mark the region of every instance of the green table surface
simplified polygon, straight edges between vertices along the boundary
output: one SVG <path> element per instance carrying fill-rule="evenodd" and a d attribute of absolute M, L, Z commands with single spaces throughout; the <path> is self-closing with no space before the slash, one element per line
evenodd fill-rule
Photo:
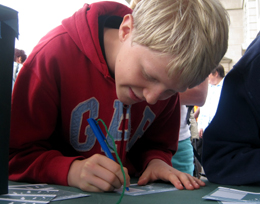
<path fill-rule="evenodd" d="M 206 204 L 210 204 L 219 203 L 216 201 L 205 200 L 201 198 L 208 194 L 220 186 L 226 187 L 253 192 L 260 192 L 260 186 L 235 186 L 221 185 L 209 182 L 205 179 L 206 186 L 196 190 L 180 190 L 168 192 L 158 193 L 146 195 L 138 196 L 134 196 L 124 195 L 123 200 L 122 198 L 121 204 L 131 204 L 135 203 L 146 204 L 168 204 L 172 203 L 181 204 L 199 204 L 201 203 Z M 86 197 L 79 198 L 60 201 L 51 202 L 51 204 L 116 204 L 120 198 L 120 194 L 112 192 L 110 193 L 95 193 L 89 192 L 90 196 Z M 84 192 L 79 189 L 71 187 L 55 185 L 49 185 L 59 189 L 64 190 L 81 193 Z M 9 181 L 9 185 L 26 184 L 24 183 Z M 135 179 L 131 179 L 131 183 L 136 183 L 137 179 L 133 178 Z"/>

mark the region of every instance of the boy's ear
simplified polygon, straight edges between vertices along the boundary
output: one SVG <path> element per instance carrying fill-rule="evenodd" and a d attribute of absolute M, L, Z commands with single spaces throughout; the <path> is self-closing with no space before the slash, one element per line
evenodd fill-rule
<path fill-rule="evenodd" d="M 133 18 L 131 14 L 126 14 L 128 15 L 125 15 L 121 24 L 119 28 L 119 39 L 120 41 L 124 41 L 129 37 L 133 30 Z"/>

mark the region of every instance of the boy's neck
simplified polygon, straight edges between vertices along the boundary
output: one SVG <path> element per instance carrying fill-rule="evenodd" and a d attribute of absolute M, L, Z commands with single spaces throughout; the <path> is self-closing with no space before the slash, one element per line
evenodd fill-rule
<path fill-rule="evenodd" d="M 120 47 L 120 43 L 118 35 L 119 35 L 118 31 L 119 31 L 118 29 L 106 28 L 104 28 L 104 45 L 105 53 L 109 70 L 110 70 L 110 74 L 111 72 L 114 76 L 115 67 L 115 63 L 118 52 Z"/>

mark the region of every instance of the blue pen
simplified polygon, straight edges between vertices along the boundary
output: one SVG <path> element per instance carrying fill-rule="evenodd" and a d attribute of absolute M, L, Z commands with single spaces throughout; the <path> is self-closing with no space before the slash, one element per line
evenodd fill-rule
<path fill-rule="evenodd" d="M 96 121 L 96 120 L 92 119 L 94 118 L 91 118 L 87 119 L 88 122 L 97 139 L 106 155 L 106 156 L 114 161 L 115 161 L 115 160 L 108 147 L 106 143 L 105 142 L 106 139 L 104 135 Z M 127 187 L 126 186 L 126 190 L 129 191 L 129 188 Z"/>

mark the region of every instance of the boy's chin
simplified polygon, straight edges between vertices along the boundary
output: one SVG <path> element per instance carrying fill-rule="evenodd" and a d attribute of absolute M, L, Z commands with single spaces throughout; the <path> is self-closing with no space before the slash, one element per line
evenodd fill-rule
<path fill-rule="evenodd" d="M 135 102 L 123 101 L 119 100 L 125 105 L 131 105 L 135 104 Z"/>
<path fill-rule="evenodd" d="M 136 103 L 135 101 L 125 98 L 121 97 L 123 98 L 118 97 L 119 101 L 121 102 L 125 105 L 132 105 Z"/>

